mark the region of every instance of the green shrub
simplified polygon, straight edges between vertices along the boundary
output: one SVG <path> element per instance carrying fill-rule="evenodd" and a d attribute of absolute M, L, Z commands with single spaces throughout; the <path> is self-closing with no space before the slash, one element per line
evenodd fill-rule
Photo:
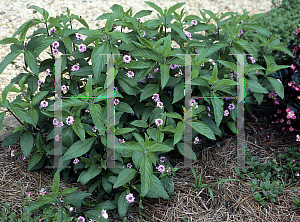
<path fill-rule="evenodd" d="M 236 96 L 237 74 L 237 58 L 229 54 L 251 53 L 251 64 L 245 59 L 245 91 L 244 95 L 246 110 L 251 112 L 251 104 L 261 104 L 264 94 L 274 90 L 283 99 L 283 86 L 272 75 L 278 70 L 288 67 L 284 65 L 278 66 L 274 60 L 273 51 L 282 51 L 292 56 L 291 52 L 274 39 L 264 27 L 252 22 L 263 15 L 258 13 L 250 18 L 247 12 L 240 16 L 232 12 L 225 13 L 218 17 L 209 10 L 200 11 L 202 18 L 194 15 L 184 16 L 183 9 L 179 15 L 174 11 L 185 4 L 179 3 L 165 10 L 150 2 L 145 2 L 159 13 L 158 19 L 141 22 L 141 18 L 150 14 L 151 10 L 143 10 L 133 15 L 131 8 L 125 13 L 122 6 L 114 4 L 111 8 L 113 12 L 99 16 L 96 20 L 107 19 L 105 27 L 95 30 L 90 30 L 88 25 L 82 18 L 69 13 L 59 18 L 49 17 L 49 13 L 44 9 L 31 5 L 29 9 L 34 9 L 42 15 L 43 19 L 33 19 L 23 24 L 12 37 L 1 40 L 0 44 L 11 44 L 11 51 L 0 64 L 0 73 L 19 55 L 23 52 L 25 60 L 24 73 L 20 73 L 3 91 L 0 105 L 7 108 L 0 116 L 1 124 L 7 111 L 24 120 L 24 125 L 18 128 L 2 142 L 2 147 L 13 144 L 19 140 L 23 156 L 30 160 L 27 170 L 35 170 L 47 165 L 54 165 L 54 139 L 62 142 L 62 156 L 58 159 L 63 166 L 71 166 L 82 185 L 89 183 L 89 193 L 79 192 L 74 187 L 59 192 L 60 172 L 66 181 L 71 172 L 70 168 L 53 169 L 54 180 L 52 188 L 53 194 L 46 194 L 25 208 L 30 213 L 50 203 L 59 203 L 59 196 L 65 196 L 63 204 L 72 204 L 83 216 L 95 220 L 100 219 L 102 210 L 108 210 L 118 214 L 122 220 L 130 209 L 131 203 L 136 202 L 142 207 L 142 198 L 167 198 L 174 193 L 174 185 L 170 177 L 177 169 L 161 156 L 174 149 L 190 159 L 196 160 L 196 156 L 191 147 L 185 146 L 184 129 L 187 119 L 191 119 L 191 138 L 196 145 L 200 137 L 216 140 L 216 136 L 222 137 L 227 130 L 237 133 L 235 124 L 236 116 L 235 99 L 228 97 Z M 66 55 L 62 57 L 62 78 L 61 83 L 64 87 L 64 96 L 77 98 L 62 101 L 62 119 L 54 119 L 53 83 L 54 79 L 54 55 L 50 54 L 51 58 L 41 61 L 36 58 L 49 46 L 54 54 L 59 51 Z M 115 78 L 115 99 L 109 101 L 115 105 L 115 153 L 108 152 L 106 134 L 112 131 L 106 122 L 107 106 L 106 98 L 108 85 L 112 84 L 112 73 Z M 197 53 L 197 56 L 191 56 L 192 84 L 192 96 L 204 97 L 198 102 L 192 100 L 185 104 L 184 93 L 185 78 L 182 74 L 185 70 L 185 54 Z M 42 22 L 46 27 L 37 29 L 25 44 L 25 37 L 28 29 Z M 114 57 L 114 73 L 107 69 L 107 58 L 104 54 L 119 54 Z M 96 188 L 98 192 L 97 203 L 88 204 L 84 201 Z M 11 103 L 5 98 L 9 91 L 24 92 Z M 130 33 L 113 30 L 116 24 L 130 28 Z M 72 22 L 76 18 L 85 28 L 72 29 Z M 45 70 L 48 74 L 44 83 L 39 80 L 39 74 Z M 54 135 L 54 125 L 62 128 L 62 135 Z M 120 168 L 108 167 L 109 160 L 115 160 L 115 165 Z M 181 48 L 171 48 L 171 41 L 175 41 Z M 79 211 L 82 206 L 90 206 L 88 211 Z M 209 22 L 212 19 L 217 22 L 217 27 Z M 166 32 L 166 26 L 171 28 L 172 32 Z M 79 34 L 88 36 L 84 41 Z M 206 35 L 198 34 L 202 31 L 206 31 Z M 38 87 L 41 92 L 36 93 Z"/>

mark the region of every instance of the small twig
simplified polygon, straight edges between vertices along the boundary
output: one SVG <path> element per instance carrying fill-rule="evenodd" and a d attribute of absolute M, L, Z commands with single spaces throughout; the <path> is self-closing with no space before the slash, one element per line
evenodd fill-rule
<path fill-rule="evenodd" d="M 21 125 L 24 125 L 12 111 L 8 108 L 7 108 L 10 113 L 16 118 Z"/>

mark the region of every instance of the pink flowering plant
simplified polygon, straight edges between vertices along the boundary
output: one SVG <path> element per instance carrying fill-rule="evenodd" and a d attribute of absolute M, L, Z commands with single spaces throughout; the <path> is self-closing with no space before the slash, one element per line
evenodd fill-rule
<path fill-rule="evenodd" d="M 163 11 L 160 7 L 151 2 L 144 2 L 158 12 L 158 19 L 143 21 L 143 17 L 151 14 L 152 10 L 142 10 L 133 15 L 131 7 L 126 13 L 122 6 L 116 4 L 111 7 L 112 13 L 105 13 L 95 20 L 106 20 L 105 27 L 91 30 L 85 20 L 67 10 L 67 15 L 49 17 L 48 11 L 32 4 L 28 9 L 34 9 L 42 15 L 44 19 L 32 19 L 22 25 L 11 38 L 6 38 L 0 41 L 0 45 L 11 44 L 11 51 L 0 64 L 0 74 L 20 54 L 24 55 L 25 65 L 22 72 L 3 90 L 0 105 L 8 109 L 0 114 L 0 128 L 3 128 L 3 122 L 6 111 L 12 113 L 22 125 L 2 142 L 2 148 L 15 143 L 20 139 L 21 152 L 29 162 L 27 170 L 36 170 L 49 165 L 54 165 L 54 141 L 62 142 L 61 166 L 71 166 L 73 170 L 67 169 L 54 169 L 53 194 L 46 194 L 33 204 L 28 207 L 27 211 L 38 209 L 46 203 L 58 201 L 59 196 L 66 196 L 63 204 L 73 204 L 83 217 L 95 220 L 102 219 L 103 209 L 118 213 L 120 219 L 124 218 L 131 204 L 142 203 L 142 198 L 167 198 L 174 193 L 174 186 L 170 177 L 176 172 L 169 162 L 161 162 L 159 156 L 176 149 L 183 155 L 196 161 L 196 155 L 191 147 L 184 149 L 184 131 L 186 119 L 191 118 L 193 144 L 198 144 L 201 137 L 215 140 L 217 136 L 222 137 L 228 128 L 236 134 L 236 101 L 230 97 L 236 96 L 237 75 L 237 59 L 232 54 L 247 52 L 253 55 L 245 63 L 245 90 L 249 87 L 252 91 L 245 94 L 246 108 L 256 100 L 259 105 L 269 88 L 283 98 L 283 86 L 271 74 L 286 67 L 272 62 L 272 49 L 292 54 L 287 49 L 268 37 L 269 33 L 261 26 L 252 23 L 253 19 L 262 15 L 248 16 L 248 12 L 241 15 L 231 12 L 223 14 L 219 17 L 209 10 L 199 10 L 202 17 L 191 15 L 184 17 L 183 8 L 180 14 L 174 12 L 186 3 L 179 3 Z M 106 135 L 112 133 L 108 131 L 105 117 L 107 113 L 107 56 L 102 54 L 121 54 L 114 56 L 114 97 L 113 104 L 115 108 L 115 151 L 113 156 L 108 156 Z M 75 97 L 71 99 L 62 99 L 62 120 L 54 116 L 54 101 L 55 91 L 53 91 L 55 56 L 61 54 L 61 89 L 63 97 Z M 191 99 L 187 108 L 184 100 L 185 68 L 185 56 L 180 54 L 191 54 L 191 75 L 192 96 L 208 98 L 199 100 Z M 61 172 L 66 182 L 69 176 L 75 176 L 82 185 L 90 183 L 89 194 L 73 189 L 58 191 Z M 83 200 L 96 189 L 106 199 L 89 210 L 84 212 L 79 210 L 82 204 L 89 205 Z M 6 97 L 8 92 L 22 92 L 11 104 Z M 38 56 L 50 46 L 49 60 L 40 61 Z M 27 30 L 38 24 L 46 26 L 38 29 L 25 40 Z M 243 36 L 255 30 L 259 32 L 252 36 L 255 41 L 244 41 Z M 85 26 L 77 29 L 72 28 L 74 19 Z M 115 161 L 116 168 L 106 167 L 109 159 Z M 54 135 L 55 126 L 62 129 L 62 135 Z M 41 72 L 46 72 L 46 79 L 42 81 L 39 76 Z M 171 42 L 177 43 L 181 48 L 171 48 Z M 211 19 L 217 22 L 217 26 L 210 23 Z"/>

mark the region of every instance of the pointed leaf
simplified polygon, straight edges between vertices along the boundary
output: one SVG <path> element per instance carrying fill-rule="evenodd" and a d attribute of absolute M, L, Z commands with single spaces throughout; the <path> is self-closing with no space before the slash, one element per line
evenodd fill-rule
<path fill-rule="evenodd" d="M 159 91 L 159 85 L 157 84 L 148 84 L 143 88 L 143 92 L 142 90 L 140 97 L 140 102 L 147 98 L 150 98 L 148 97 L 153 96 L 153 94 L 157 94 Z"/>
<path fill-rule="evenodd" d="M 150 189 L 151 184 L 152 182 L 153 176 L 153 172 L 152 163 L 150 159 L 146 156 L 143 156 L 141 160 L 140 166 L 141 172 L 141 197 L 143 197 L 147 194 Z"/>
<path fill-rule="evenodd" d="M 12 51 L 1 61 L 0 66 L 0 74 L 2 73 L 7 66 L 9 64 L 24 51 L 20 50 L 16 50 L 18 51 Z"/>
<path fill-rule="evenodd" d="M 124 168 L 126 169 L 122 169 L 117 178 L 117 180 L 114 185 L 113 188 L 117 188 L 124 185 L 129 182 L 133 179 L 136 173 L 136 170 L 132 168 Z"/>
<path fill-rule="evenodd" d="M 99 168 L 100 165 L 99 164 L 95 164 L 91 166 L 88 169 L 88 170 L 82 172 L 79 176 L 77 182 L 81 182 L 82 185 L 84 185 L 101 173 L 102 169 L 103 168 Z"/>
<path fill-rule="evenodd" d="M 267 78 L 271 84 L 278 95 L 283 99 L 284 99 L 284 88 L 282 84 L 283 83 L 281 83 L 276 79 L 272 77 L 267 77 Z"/>
<path fill-rule="evenodd" d="M 163 12 L 163 11 L 160 7 L 153 3 L 148 1 L 145 1 L 146 4 L 153 8 L 158 12 L 159 12 L 162 17 L 164 13 Z"/>
<path fill-rule="evenodd" d="M 62 162 L 63 161 L 69 160 L 74 158 L 79 157 L 88 152 L 90 149 L 92 145 L 96 139 L 96 137 L 92 137 L 88 139 L 83 140 L 85 141 L 79 140 L 72 145 L 63 156 L 62 158 Z"/>
<path fill-rule="evenodd" d="M 32 134 L 28 131 L 26 131 L 23 135 L 20 141 L 20 143 L 21 149 L 23 153 L 27 160 L 28 159 L 29 159 L 31 151 L 33 147 L 33 138 Z"/>

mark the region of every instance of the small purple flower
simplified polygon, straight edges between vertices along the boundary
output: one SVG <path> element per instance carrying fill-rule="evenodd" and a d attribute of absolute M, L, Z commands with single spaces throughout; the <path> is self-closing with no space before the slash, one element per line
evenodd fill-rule
<path fill-rule="evenodd" d="M 12 150 L 11 153 L 11 157 L 15 156 L 14 155 L 15 150 Z"/>
<path fill-rule="evenodd" d="M 78 71 L 79 70 L 79 66 L 77 65 L 73 65 L 72 67 L 72 71 Z"/>
<path fill-rule="evenodd" d="M 89 109 L 87 108 L 85 111 L 85 112 L 90 113 Z"/>
<path fill-rule="evenodd" d="M 195 49 L 195 53 L 198 53 L 198 51 L 199 50 Z"/>
<path fill-rule="evenodd" d="M 126 75 L 130 78 L 132 78 L 133 80 L 134 72 L 132 71 L 128 71 Z"/>
<path fill-rule="evenodd" d="M 73 162 L 75 165 L 79 162 L 79 159 L 77 158 L 75 158 Z"/>
<path fill-rule="evenodd" d="M 114 99 L 114 105 L 118 105 L 120 101 L 118 100 L 120 99 Z"/>
<path fill-rule="evenodd" d="M 163 120 L 161 119 L 155 119 L 155 122 L 157 126 L 159 126 L 163 124 Z"/>
<path fill-rule="evenodd" d="M 51 154 L 47 155 L 47 156 L 48 160 L 51 156 Z"/>
<path fill-rule="evenodd" d="M 79 216 L 77 220 L 79 222 L 85 222 L 85 218 L 83 216 Z"/>
<path fill-rule="evenodd" d="M 114 90 L 118 91 L 118 88 L 116 87 L 114 87 Z"/>
<path fill-rule="evenodd" d="M 199 138 L 200 137 L 196 136 L 194 142 L 194 144 L 198 144 L 199 142 Z"/>
<path fill-rule="evenodd" d="M 22 157 L 23 155 L 22 159 L 25 160 L 26 158 L 23 154 Z"/>
<path fill-rule="evenodd" d="M 43 83 L 42 80 L 38 80 L 38 84 L 39 86 Z"/>
<path fill-rule="evenodd" d="M 123 139 L 119 139 L 120 144 L 121 143 L 125 143 L 125 140 Z"/>
<path fill-rule="evenodd" d="M 126 63 L 130 63 L 131 59 L 132 58 L 128 55 L 126 55 L 123 57 L 123 61 Z"/>
<path fill-rule="evenodd" d="M 152 79 L 156 78 L 151 74 L 149 72 L 148 79 L 152 78 Z"/>
<path fill-rule="evenodd" d="M 170 64 L 170 68 L 172 69 L 176 69 L 178 67 L 174 64 Z"/>
<path fill-rule="evenodd" d="M 191 33 L 189 32 L 187 32 L 185 33 L 188 38 L 191 38 Z"/>
<path fill-rule="evenodd" d="M 165 160 L 165 156 L 161 156 L 163 157 L 160 157 L 160 162 L 164 162 Z"/>
<path fill-rule="evenodd" d="M 59 42 L 57 41 L 55 41 L 52 45 L 55 49 L 59 47 Z"/>
<path fill-rule="evenodd" d="M 59 135 L 56 135 L 55 137 L 55 141 L 57 141 L 57 143 L 60 139 Z"/>
<path fill-rule="evenodd" d="M 232 103 L 230 104 L 229 104 L 228 108 L 229 110 L 233 110 L 235 107 L 236 106 Z"/>
<path fill-rule="evenodd" d="M 165 171 L 165 167 L 162 165 L 160 165 L 157 167 L 156 168 L 159 172 L 164 173 Z"/>
<path fill-rule="evenodd" d="M 153 98 L 155 102 L 159 102 L 160 101 L 159 94 L 153 94 L 152 100 Z"/>
<path fill-rule="evenodd" d="M 97 129 L 97 127 L 95 125 L 92 129 L 92 131 L 96 133 Z"/>
<path fill-rule="evenodd" d="M 46 75 L 49 76 L 51 75 L 50 70 L 51 69 L 47 69 L 46 71 Z"/>
<path fill-rule="evenodd" d="M 159 101 L 158 103 L 157 101 L 157 107 L 161 108 L 162 110 L 163 106 L 163 103 Z"/>
<path fill-rule="evenodd" d="M 128 203 L 133 203 L 135 198 L 132 193 L 128 193 L 130 194 L 126 195 L 126 199 Z"/>
<path fill-rule="evenodd" d="M 238 35 L 239 36 L 241 36 L 243 34 L 243 30 L 240 30 L 240 31 Z"/>
<path fill-rule="evenodd" d="M 74 118 L 72 116 L 68 116 L 66 121 L 68 125 L 73 124 Z"/>
<path fill-rule="evenodd" d="M 248 57 L 248 59 L 251 59 L 252 64 L 257 62 L 256 61 L 253 57 Z"/>
<path fill-rule="evenodd" d="M 127 168 L 132 168 L 132 164 L 130 163 L 128 163 L 127 166 Z"/>
<path fill-rule="evenodd" d="M 191 23 L 193 25 L 197 25 L 197 21 L 196 20 L 192 20 Z"/>
<path fill-rule="evenodd" d="M 40 103 L 41 107 L 47 107 L 48 106 L 48 102 L 44 100 Z"/>
<path fill-rule="evenodd" d="M 82 34 L 76 33 L 77 40 L 82 39 L 83 39 L 83 35 Z"/>
<path fill-rule="evenodd" d="M 141 83 L 145 83 L 146 81 L 145 82 L 146 78 L 146 76 L 144 79 L 139 82 Z"/>
<path fill-rule="evenodd" d="M 141 19 L 139 18 L 136 19 L 138 20 L 136 21 L 141 22 Z"/>
<path fill-rule="evenodd" d="M 59 50 L 57 49 L 53 49 L 53 54 L 55 55 L 59 53 Z"/>
<path fill-rule="evenodd" d="M 64 84 L 61 88 L 62 92 L 63 91 L 67 90 L 67 88 Z"/>
<path fill-rule="evenodd" d="M 224 116 L 228 116 L 229 115 L 229 111 L 227 110 L 224 111 Z"/>
<path fill-rule="evenodd" d="M 115 160 L 115 156 L 111 156 L 111 159 L 112 161 Z"/>
<path fill-rule="evenodd" d="M 53 28 L 51 28 L 49 32 L 50 32 L 50 36 L 52 33 L 56 33 L 56 30 L 54 26 Z"/>
<path fill-rule="evenodd" d="M 82 52 L 86 51 L 86 45 L 82 44 L 80 45 L 79 46 L 79 51 Z"/>

